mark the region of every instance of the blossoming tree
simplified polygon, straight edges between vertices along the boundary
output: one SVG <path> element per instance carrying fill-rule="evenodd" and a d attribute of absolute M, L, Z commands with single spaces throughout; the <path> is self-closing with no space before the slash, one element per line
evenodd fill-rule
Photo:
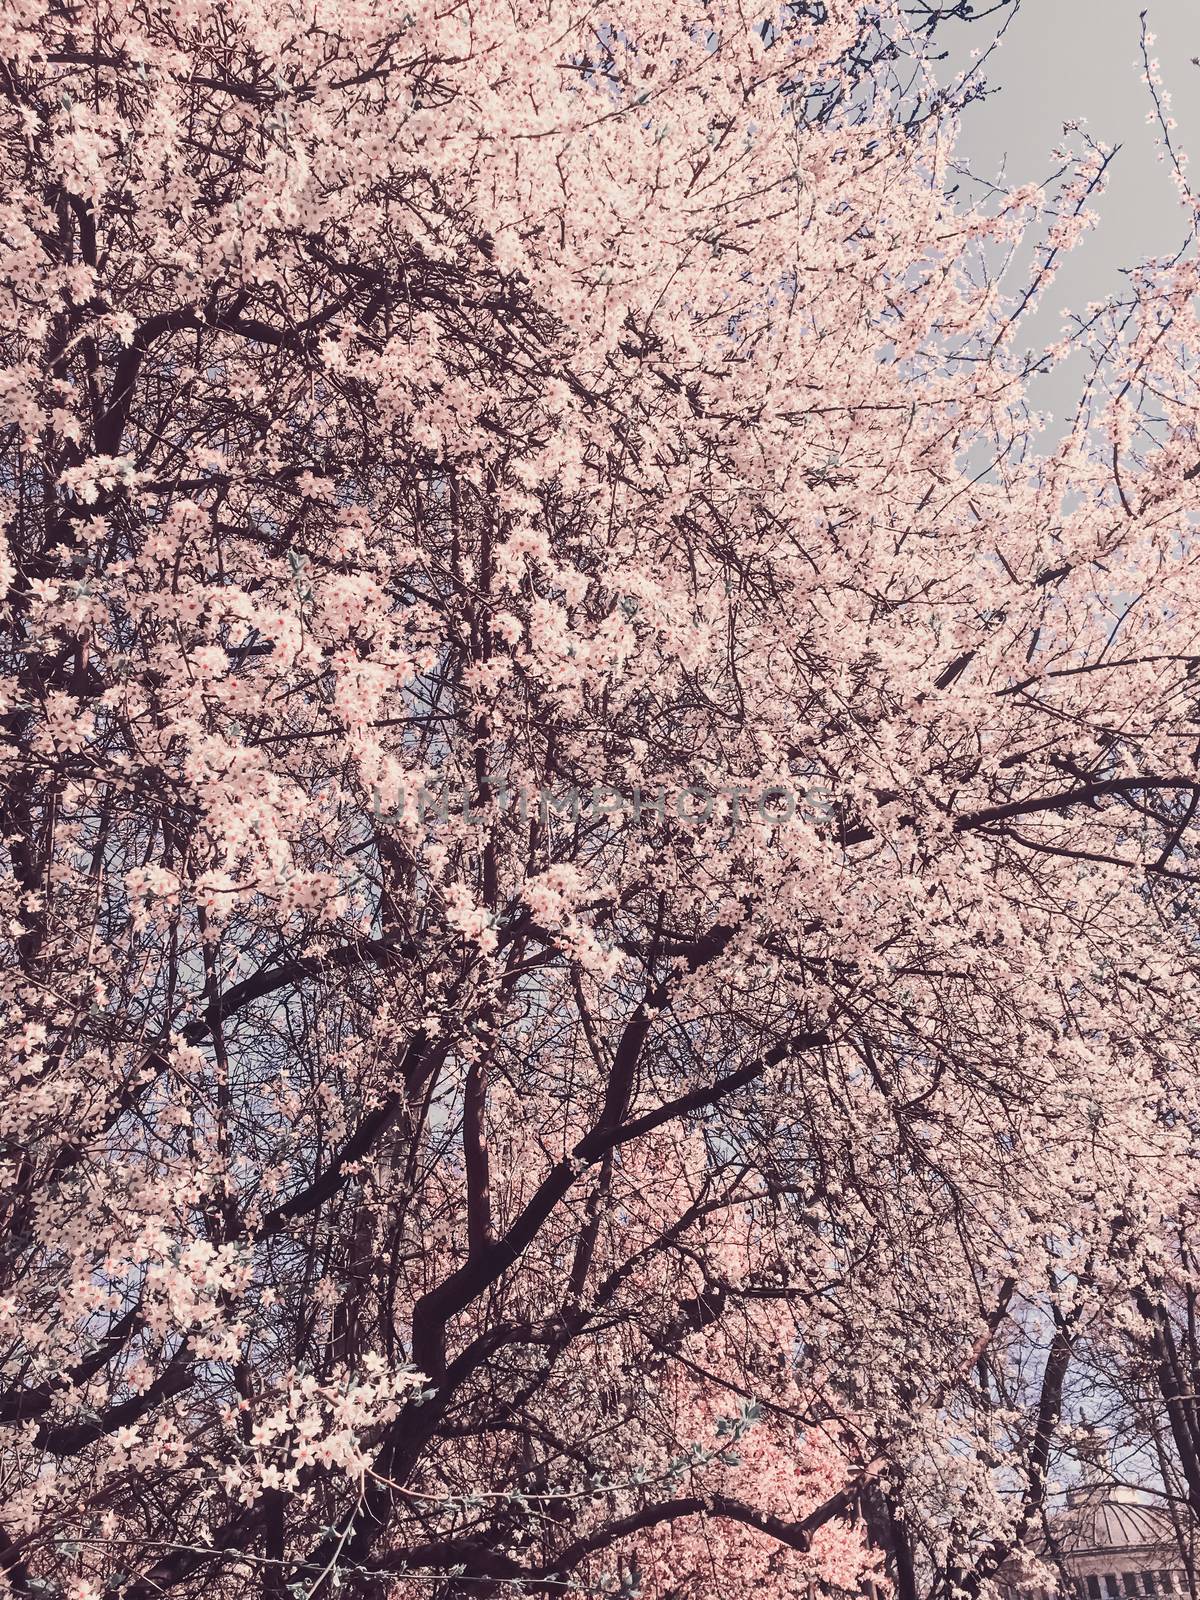
<path fill-rule="evenodd" d="M 1154 1231 L 1188 1194 L 1196 1029 L 1192 827 L 1197 780 L 1195 262 L 1182 256 L 1079 332 L 1095 359 L 1075 426 L 1047 447 L 1027 403 L 1019 320 L 1081 228 L 1108 154 L 1086 146 L 1057 189 L 951 200 L 955 98 L 926 84 L 903 14 L 834 0 L 750 14 L 734 0 L 585 7 L 571 0 L 12 1 L 0 19 L 3 264 L 3 1064 L 0 1116 L 0 1570 L 15 1596 L 608 1594 L 698 1597 L 889 1582 L 904 1596 L 982 1593 L 1043 1511 L 1074 1343 L 1145 1287 Z M 1031 280 L 1015 297 L 994 275 L 998 255 L 1044 221 Z"/>

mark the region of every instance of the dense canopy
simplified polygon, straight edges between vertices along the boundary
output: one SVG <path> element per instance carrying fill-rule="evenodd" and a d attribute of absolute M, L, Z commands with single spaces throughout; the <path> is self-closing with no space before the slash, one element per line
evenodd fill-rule
<path fill-rule="evenodd" d="M 1055 436 L 1030 407 L 1028 356 L 1021 321 L 1086 223 L 1109 153 L 1079 138 L 1048 190 L 966 189 L 954 163 L 957 110 L 979 79 L 934 83 L 927 16 L 833 0 L 751 13 L 733 0 L 80 0 L 11 0 L 0 19 L 0 448 L 2 452 L 0 877 L 0 1565 L 10 1594 L 63 1600 L 600 1593 L 682 1600 L 891 1584 L 903 1600 L 979 1595 L 1038 1527 L 1055 1463 L 1082 1438 L 1071 1381 L 1077 1351 L 1170 1373 L 1171 1317 L 1189 1288 L 1198 1005 L 1193 818 L 1200 799 L 1196 257 L 1158 266 L 1075 328 L 1086 357 L 1079 413 Z M 1171 1449 L 1186 1453 L 1190 1412 L 1176 1393 Z"/>

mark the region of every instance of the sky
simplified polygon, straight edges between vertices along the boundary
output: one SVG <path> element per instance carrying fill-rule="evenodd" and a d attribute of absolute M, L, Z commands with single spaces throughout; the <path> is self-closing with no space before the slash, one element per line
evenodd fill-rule
<path fill-rule="evenodd" d="M 1157 37 L 1153 50 L 1179 126 L 1173 137 L 1193 156 L 1191 174 L 1200 193 L 1200 65 L 1200 0 L 1023 0 L 996 53 L 986 62 L 986 78 L 996 92 L 965 115 L 960 150 L 976 173 L 994 179 L 1002 169 L 1011 185 L 1046 179 L 1056 168 L 1050 153 L 1062 141 L 1064 121 L 1079 119 L 1095 139 L 1122 147 L 1109 170 L 1109 190 L 1094 204 L 1100 223 L 1068 260 L 1026 330 L 1028 343 L 1048 343 L 1058 336 L 1064 308 L 1080 309 L 1123 288 L 1122 270 L 1150 256 L 1172 256 L 1187 235 L 1188 225 L 1167 166 L 1156 159 L 1155 131 L 1145 120 L 1153 107 L 1148 88 L 1141 81 L 1140 12 L 1147 11 L 1147 25 Z M 1061 416 L 1076 391 L 1076 379 L 1068 372 L 1042 380 L 1029 397 L 1038 408 Z M 992 20 L 953 29 L 954 64 L 962 65 L 966 49 L 989 42 Z"/>

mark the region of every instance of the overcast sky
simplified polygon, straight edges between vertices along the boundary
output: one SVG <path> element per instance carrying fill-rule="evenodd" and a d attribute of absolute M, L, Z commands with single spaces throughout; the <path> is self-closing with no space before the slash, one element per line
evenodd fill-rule
<path fill-rule="evenodd" d="M 1200 71 L 1191 58 L 1200 57 L 1200 0 L 1024 0 L 997 53 L 987 62 L 986 77 L 998 92 L 966 113 L 960 149 L 980 175 L 994 178 L 1003 166 L 1011 184 L 1047 178 L 1054 168 L 1049 152 L 1061 141 L 1064 121 L 1079 118 L 1096 139 L 1122 147 L 1111 168 L 1108 191 L 1095 206 L 1101 223 L 1068 260 L 1027 332 L 1029 342 L 1055 339 L 1065 306 L 1079 309 L 1122 288 L 1121 269 L 1148 257 L 1172 255 L 1186 235 L 1187 225 L 1167 165 L 1157 162 L 1153 130 L 1145 121 L 1153 102 L 1141 79 L 1139 14 L 1146 9 L 1165 86 L 1172 93 L 1178 140 L 1192 155 L 1191 175 L 1200 190 Z M 1068 403 L 1072 380 L 1050 378 L 1032 397 L 1037 406 L 1057 412 Z M 989 21 L 953 30 L 969 46 L 987 44 Z"/>

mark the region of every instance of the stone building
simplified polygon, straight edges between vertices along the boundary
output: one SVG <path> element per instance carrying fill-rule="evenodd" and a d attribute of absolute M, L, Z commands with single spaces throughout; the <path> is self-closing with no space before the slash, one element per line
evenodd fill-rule
<path fill-rule="evenodd" d="M 1049 1518 L 1053 1549 L 1072 1582 L 1076 1594 L 1071 1600 L 1141 1600 L 1145 1597 L 1182 1596 L 1200 1600 L 1190 1586 L 1176 1530 L 1169 1511 L 1140 1501 L 1135 1491 L 1122 1488 L 1078 1489 L 1069 1498 L 1067 1508 Z M 1022 1600 L 1064 1600 L 1061 1587 L 1057 1597 L 1052 1590 L 1021 1587 Z"/>

